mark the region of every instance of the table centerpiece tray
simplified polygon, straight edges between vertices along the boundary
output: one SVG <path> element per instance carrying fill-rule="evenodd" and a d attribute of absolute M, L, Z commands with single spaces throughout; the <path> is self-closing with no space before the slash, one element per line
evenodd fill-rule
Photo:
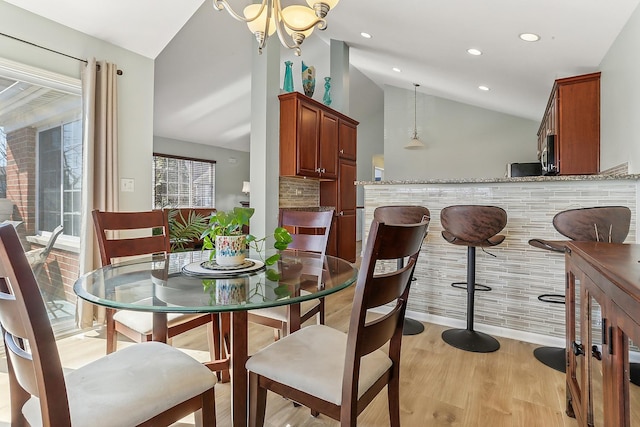
<path fill-rule="evenodd" d="M 231 266 L 222 266 L 216 263 L 215 260 L 200 261 L 187 264 L 182 267 L 182 273 L 189 276 L 204 277 L 230 277 L 241 274 L 254 273 L 262 270 L 266 267 L 263 261 L 247 258 L 242 264 Z"/>

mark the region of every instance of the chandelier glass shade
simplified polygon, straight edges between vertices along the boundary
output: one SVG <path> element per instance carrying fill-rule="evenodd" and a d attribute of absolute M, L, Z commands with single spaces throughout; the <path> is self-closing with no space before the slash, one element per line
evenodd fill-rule
<path fill-rule="evenodd" d="M 219 11 L 224 9 L 237 20 L 246 23 L 258 42 L 258 50 L 261 54 L 268 37 L 276 33 L 282 45 L 293 50 L 298 57 L 301 52 L 300 46 L 305 39 L 311 35 L 315 28 L 323 31 L 327 25 L 325 18 L 328 12 L 336 6 L 339 0 L 305 0 L 309 6 L 295 4 L 283 8 L 280 0 L 264 0 L 260 3 L 252 4 L 244 8 L 242 15 L 235 12 L 227 0 L 213 0 L 213 7 Z"/>
<path fill-rule="evenodd" d="M 413 136 L 409 143 L 403 147 L 406 149 L 421 149 L 425 147 L 425 144 L 418 138 L 417 131 L 417 87 L 420 85 L 414 83 L 414 127 Z"/>

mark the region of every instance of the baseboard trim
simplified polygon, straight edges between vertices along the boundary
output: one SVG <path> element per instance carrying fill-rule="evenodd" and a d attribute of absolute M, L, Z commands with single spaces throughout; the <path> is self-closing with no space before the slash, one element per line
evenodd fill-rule
<path fill-rule="evenodd" d="M 564 347 L 566 342 L 564 338 L 555 337 L 539 334 L 486 325 L 475 322 L 474 327 L 475 330 L 492 335 L 521 341 L 545 346 Z M 408 317 L 422 322 L 429 323 L 456 328 L 466 328 L 466 320 L 455 319 L 407 310 L 406 317 Z M 385 313 L 389 311 L 386 307 L 379 307 L 371 310 L 372 312 Z"/>

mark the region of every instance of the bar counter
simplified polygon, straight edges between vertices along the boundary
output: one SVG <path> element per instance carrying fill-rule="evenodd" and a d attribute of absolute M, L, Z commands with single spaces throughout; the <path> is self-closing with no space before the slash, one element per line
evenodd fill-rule
<path fill-rule="evenodd" d="M 636 216 L 639 193 L 640 175 L 591 175 L 578 176 L 462 179 L 414 181 L 355 182 L 364 188 L 364 237 L 365 242 L 375 207 L 387 205 L 423 205 L 431 211 L 429 231 L 415 271 L 416 282 L 412 285 L 407 314 L 419 320 L 464 328 L 466 316 L 466 291 L 449 286 L 452 282 L 464 281 L 466 276 L 466 248 L 448 243 L 441 237 L 440 210 L 446 206 L 462 204 L 495 205 L 507 210 L 508 223 L 501 233 L 506 236 L 505 241 L 496 247 L 477 251 L 477 282 L 494 288 L 489 292 L 476 292 L 475 311 L 476 329 L 496 335 L 542 344 L 564 346 L 565 314 L 563 305 L 538 302 L 537 295 L 549 293 L 564 294 L 564 255 L 531 247 L 527 242 L 533 238 L 560 240 L 567 239 L 555 231 L 552 221 L 554 215 L 563 210 L 592 206 L 621 205 L 629 207 L 632 213 L 630 231 L 625 243 L 638 242 Z"/>

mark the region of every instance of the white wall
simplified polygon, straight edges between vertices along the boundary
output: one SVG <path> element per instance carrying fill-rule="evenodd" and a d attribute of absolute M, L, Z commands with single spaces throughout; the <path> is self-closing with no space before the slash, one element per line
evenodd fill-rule
<path fill-rule="evenodd" d="M 628 162 L 629 166 L 629 173 L 640 173 L 640 53 L 640 8 L 637 8 L 601 62 L 601 170 L 605 170 L 623 163 Z"/>
<path fill-rule="evenodd" d="M 153 138 L 152 126 L 153 116 L 153 81 L 154 65 L 152 60 L 136 54 L 43 18 L 0 0 L 0 15 L 2 22 L 2 32 L 24 40 L 80 58 L 93 57 L 115 63 L 125 74 L 118 77 L 119 139 L 119 169 L 121 177 L 135 179 L 135 192 L 120 194 L 120 209 L 125 210 L 145 210 L 151 206 L 151 162 Z M 81 62 L 4 37 L 0 36 L 0 56 L 14 61 L 79 79 Z"/>
<path fill-rule="evenodd" d="M 385 85 L 384 94 L 384 148 L 385 180 L 408 180 L 458 178 L 488 178 L 503 177 L 506 171 L 506 164 L 510 162 L 533 162 L 537 160 L 537 138 L 538 122 L 468 105 L 417 92 L 417 122 L 418 136 L 426 145 L 426 149 L 408 150 L 403 148 L 412 137 L 414 125 L 414 93 L 412 89 L 403 89 Z"/>
<path fill-rule="evenodd" d="M 243 181 L 249 181 L 249 153 L 182 141 L 159 137 L 154 137 L 153 151 L 157 153 L 216 161 L 215 207 L 219 210 L 229 210 L 239 206 L 241 201 L 249 199 L 241 192 Z"/>

